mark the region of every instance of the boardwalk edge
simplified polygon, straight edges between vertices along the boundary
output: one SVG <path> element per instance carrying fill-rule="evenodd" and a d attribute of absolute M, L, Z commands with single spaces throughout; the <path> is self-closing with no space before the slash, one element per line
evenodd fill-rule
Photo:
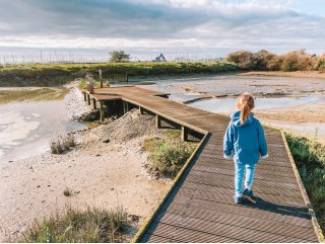
<path fill-rule="evenodd" d="M 199 144 L 195 150 L 188 159 L 176 177 L 165 196 L 160 202 L 155 210 L 151 216 L 147 217 L 147 218 L 142 226 L 134 237 L 131 242 L 136 243 L 138 243 L 141 239 L 148 228 L 158 213 L 160 209 L 167 199 L 172 192 L 176 185 L 177 185 L 184 174 L 186 170 L 190 165 L 198 152 L 199 151 L 210 136 L 210 133 L 206 133 Z"/>
<path fill-rule="evenodd" d="M 306 206 L 307 206 L 310 216 L 311 214 L 311 219 L 314 230 L 319 241 L 319 242 L 324 243 L 325 241 L 323 233 L 317 219 L 315 212 L 311 203 L 309 197 L 305 188 L 302 180 L 295 162 L 290 150 L 285 134 L 283 130 L 281 130 L 281 135 L 284 142 L 285 148 L 286 150 L 291 164 L 299 187 L 303 197 Z"/>

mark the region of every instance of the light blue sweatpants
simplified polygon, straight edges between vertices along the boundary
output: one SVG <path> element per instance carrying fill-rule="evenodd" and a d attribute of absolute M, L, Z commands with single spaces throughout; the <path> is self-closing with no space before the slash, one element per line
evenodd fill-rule
<path fill-rule="evenodd" d="M 254 177 L 256 166 L 256 164 L 247 164 L 239 162 L 235 162 L 235 197 L 241 197 L 243 193 L 244 189 L 252 190 L 253 183 L 254 181 Z"/>

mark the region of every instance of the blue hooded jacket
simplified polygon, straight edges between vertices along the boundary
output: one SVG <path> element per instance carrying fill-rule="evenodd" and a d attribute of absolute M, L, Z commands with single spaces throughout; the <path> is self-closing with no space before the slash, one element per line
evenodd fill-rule
<path fill-rule="evenodd" d="M 224 157 L 228 159 L 233 157 L 234 161 L 238 163 L 256 164 L 261 156 L 262 158 L 266 158 L 268 155 L 267 145 L 263 128 L 259 120 L 254 117 L 253 113 L 250 113 L 246 121 L 242 125 L 240 122 L 240 111 L 236 111 L 231 117 L 231 120 L 224 136 L 223 146 L 224 148 Z"/>

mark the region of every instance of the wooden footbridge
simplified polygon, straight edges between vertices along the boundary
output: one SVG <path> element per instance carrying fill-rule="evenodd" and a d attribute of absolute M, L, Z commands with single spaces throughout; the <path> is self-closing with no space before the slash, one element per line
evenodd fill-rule
<path fill-rule="evenodd" d="M 223 159 L 222 138 L 230 118 L 187 106 L 167 99 L 168 95 L 134 86 L 96 89 L 92 95 L 85 93 L 85 99 L 96 108 L 100 105 L 102 118 L 105 112 L 110 113 L 110 108 L 124 112 L 133 107 L 139 108 L 142 113 L 148 112 L 156 116 L 157 127 L 161 126 L 162 122 L 166 122 L 178 125 L 182 131 L 182 137 L 185 141 L 191 133 L 202 137 L 199 145 L 176 178 L 170 190 L 152 215 L 145 223 L 136 236 L 134 241 L 139 242 L 317 242 L 321 240 L 321 231 L 296 167 L 288 148 L 285 138 L 280 131 L 268 128 L 266 129 L 269 151 L 269 158 L 261 162 L 256 171 L 254 190 L 257 197 L 255 204 L 233 205 L 233 181 L 234 175 L 233 162 Z"/>

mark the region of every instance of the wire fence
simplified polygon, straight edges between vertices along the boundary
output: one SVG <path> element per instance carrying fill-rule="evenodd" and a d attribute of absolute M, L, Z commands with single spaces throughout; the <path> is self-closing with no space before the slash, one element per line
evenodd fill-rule
<path fill-rule="evenodd" d="M 23 55 L 19 54 L 0 54 L 0 66 L 23 64 L 65 64 L 100 63 L 109 62 L 109 57 L 107 54 L 103 55 L 99 54 L 86 55 L 82 55 L 77 53 L 52 52 L 38 52 L 40 53 L 35 53 Z M 167 59 L 167 61 L 186 62 L 198 62 L 196 61 L 205 62 L 223 60 L 219 57 L 203 57 L 205 58 L 194 57 L 191 55 L 186 55 L 174 56 L 174 55 Z M 151 57 L 146 57 L 141 55 L 137 56 L 131 55 L 131 61 L 155 61 L 155 59 Z"/>
<path fill-rule="evenodd" d="M 4 66 L 8 65 L 23 64 L 63 64 L 84 63 L 100 63 L 107 62 L 109 57 L 93 56 L 82 55 L 74 54 L 48 54 L 50 53 L 42 54 L 42 53 L 39 55 L 18 55 L 14 54 L 0 55 L 0 65 Z"/>

